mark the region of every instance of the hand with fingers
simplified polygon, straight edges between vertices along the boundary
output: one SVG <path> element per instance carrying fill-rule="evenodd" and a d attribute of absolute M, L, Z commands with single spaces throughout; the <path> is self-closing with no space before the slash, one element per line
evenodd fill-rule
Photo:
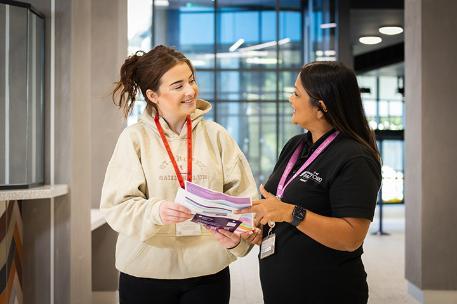
<path fill-rule="evenodd" d="M 218 242 L 226 249 L 230 249 L 235 247 L 240 243 L 241 239 L 240 235 L 231 232 L 224 229 L 213 229 L 207 226 L 204 227 L 209 230 L 215 237 Z"/>
<path fill-rule="evenodd" d="M 261 225 L 260 227 L 256 227 L 254 230 L 242 233 L 241 235 L 240 233 L 241 238 L 248 242 L 248 243 L 253 244 L 260 245 L 262 241 L 262 230 Z"/>
<path fill-rule="evenodd" d="M 264 225 L 270 222 L 292 222 L 292 214 L 294 207 L 294 205 L 283 202 L 274 195 L 270 193 L 264 189 L 262 184 L 259 189 L 264 199 L 253 201 L 252 207 L 243 209 L 236 212 L 237 213 L 255 213 L 255 218 L 260 224 Z"/>
<path fill-rule="evenodd" d="M 165 224 L 173 224 L 185 221 L 189 219 L 193 216 L 189 209 L 181 205 L 174 202 L 168 201 L 161 201 L 159 209 L 160 217 L 164 225 Z"/>

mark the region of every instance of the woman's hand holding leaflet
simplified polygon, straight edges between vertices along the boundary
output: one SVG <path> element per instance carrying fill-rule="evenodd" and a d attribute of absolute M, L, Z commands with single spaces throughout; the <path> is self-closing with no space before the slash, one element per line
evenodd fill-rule
<path fill-rule="evenodd" d="M 168 201 L 161 201 L 159 209 L 160 217 L 164 225 L 169 224 L 173 224 L 185 221 L 192 218 L 193 215 L 189 209 L 181 205 L 174 202 Z"/>
<path fill-rule="evenodd" d="M 210 227 L 205 225 L 205 227 L 216 239 L 224 248 L 229 249 L 236 247 L 240 242 L 241 240 L 240 236 L 236 234 L 223 229 L 214 229 Z"/>
<path fill-rule="evenodd" d="M 264 225 L 270 222 L 291 222 L 292 218 L 292 212 L 294 208 L 294 205 L 283 202 L 274 195 L 268 192 L 264 188 L 262 184 L 260 187 L 260 193 L 266 198 L 252 202 L 252 207 L 243 209 L 236 212 L 237 213 L 255 213 L 255 218 L 260 224 Z"/>

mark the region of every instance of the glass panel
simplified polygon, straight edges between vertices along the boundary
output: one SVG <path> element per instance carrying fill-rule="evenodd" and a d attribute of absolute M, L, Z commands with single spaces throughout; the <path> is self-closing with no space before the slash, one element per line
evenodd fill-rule
<path fill-rule="evenodd" d="M 361 90 L 361 94 L 367 118 L 372 129 L 387 130 L 404 130 L 404 100 L 403 96 L 400 92 L 399 86 L 402 82 L 401 78 L 389 76 L 382 76 L 360 75 L 357 77 Z"/>
<path fill-rule="evenodd" d="M 44 142 L 44 119 L 43 115 L 44 95 L 44 21 L 24 7 L 18 7 L 11 5 L 0 4 L 0 23 L 4 25 L 0 30 L 0 61 L 3 68 L 0 78 L 0 134 L 1 139 L 0 152 L 0 187 L 25 187 L 43 182 Z"/>
<path fill-rule="evenodd" d="M 336 48 L 336 6 L 334 0 L 311 0 L 308 2 L 309 18 L 309 25 L 308 58 L 309 61 L 333 61 L 337 59 Z"/>
<path fill-rule="evenodd" d="M 277 62 L 276 39 L 276 24 L 275 1 L 240 1 L 222 0 L 218 2 L 218 29 L 217 52 L 218 66 L 221 68 L 247 68 L 264 69 L 275 68 Z"/>
<path fill-rule="evenodd" d="M 272 101 L 276 100 L 276 73 L 272 72 L 258 72 L 236 71 L 232 71 L 228 72 L 219 72 L 217 84 L 218 100 L 224 101 L 231 100 L 239 100 L 244 101 L 253 100 L 268 100 Z"/>
<path fill-rule="evenodd" d="M 214 82 L 215 84 L 214 76 L 214 72 L 210 71 L 202 71 L 196 70 L 196 78 L 199 90 L 199 98 L 204 99 L 208 101 L 213 102 L 215 99 Z"/>
<path fill-rule="evenodd" d="M 289 139 L 296 135 L 305 132 L 300 126 L 291 123 L 292 113 L 293 109 L 288 102 L 280 102 L 279 105 L 279 121 L 278 144 L 278 157 L 279 153 Z"/>
<path fill-rule="evenodd" d="M 214 2 L 210 0 L 190 1 L 175 0 L 163 1 L 156 0 L 154 8 L 154 45 L 163 44 L 175 47 L 189 58 L 197 69 L 208 68 L 214 67 L 214 45 L 215 41 Z"/>
<path fill-rule="evenodd" d="M 9 6 L 9 45 L 7 48 L 9 62 L 8 77 L 7 83 L 9 91 L 7 95 L 6 102 L 9 109 L 5 123 L 8 124 L 6 132 L 9 137 L 9 152 L 8 150 L 10 184 L 24 184 L 27 179 L 27 164 L 24 160 L 26 159 L 27 143 L 27 74 L 27 25 L 28 11 L 26 8 Z"/>
<path fill-rule="evenodd" d="M 152 41 L 151 42 L 152 10 L 152 0 L 129 0 L 128 3 L 128 54 L 132 54 L 139 50 L 147 51 L 151 49 Z"/>
<path fill-rule="evenodd" d="M 279 56 L 279 63 L 280 67 L 289 68 L 293 67 L 300 68 L 303 61 L 303 18 L 304 12 L 300 1 L 296 0 L 288 1 L 283 1 L 280 2 L 281 7 L 279 23 L 279 47 L 280 51 Z"/>
<path fill-rule="evenodd" d="M 151 49 L 152 41 L 152 31 L 151 29 L 152 25 L 152 0 L 128 0 L 128 50 L 129 56 L 139 50 L 148 51 Z M 139 93 L 133 109 L 127 120 L 127 124 L 131 125 L 137 122 L 139 117 L 142 113 L 146 105 L 146 103 L 141 93 Z"/>
<path fill-rule="evenodd" d="M 153 15 L 153 46 L 160 43 L 174 46 L 191 59 L 197 70 L 197 80 L 200 90 L 200 98 L 210 101 L 214 108 L 205 118 L 214 119 L 226 126 L 246 153 L 248 159 L 254 163 L 253 167 L 258 181 L 268 177 L 276 159 L 278 151 L 291 136 L 304 131 L 290 123 L 291 111 L 288 101 L 295 79 L 304 60 L 303 51 L 303 16 L 305 8 L 300 0 L 237 0 L 199 1 L 155 0 Z M 138 114 L 141 110 L 139 102 L 135 109 Z M 267 133 L 260 135 L 265 129 Z M 261 144 L 264 140 L 269 144 Z"/>
<path fill-rule="evenodd" d="M 373 130 L 378 128 L 378 105 L 376 97 L 377 95 L 377 81 L 375 76 L 360 75 L 356 77 L 361 91 L 361 95 L 366 116 L 370 126 Z"/>
<path fill-rule="evenodd" d="M 283 71 L 285 72 L 280 72 L 279 87 L 280 92 L 279 93 L 279 100 L 284 101 L 288 101 L 290 96 L 295 91 L 294 87 L 296 79 L 299 73 L 299 71 Z"/>
<path fill-rule="evenodd" d="M 399 92 L 399 78 L 391 76 L 379 76 L 379 98 L 380 102 L 379 107 L 379 112 L 380 120 L 378 128 L 381 129 L 400 130 L 404 128 L 403 123 L 404 116 L 403 118 L 404 107 L 403 96 Z"/>
<path fill-rule="evenodd" d="M 44 105 L 45 101 L 44 97 L 45 79 L 45 20 L 41 18 L 36 18 L 36 26 L 35 24 L 36 31 L 35 46 L 36 50 L 35 63 L 36 67 L 35 72 L 35 81 L 36 85 L 35 90 L 36 101 L 35 105 L 36 109 L 36 119 L 35 123 L 36 129 L 36 140 L 35 144 L 36 146 L 35 150 L 37 153 L 35 161 L 36 173 L 36 178 L 33 179 L 34 183 L 44 183 L 44 150 L 45 138 Z"/>
<path fill-rule="evenodd" d="M 292 107 L 290 106 L 289 99 L 290 95 L 294 92 L 294 85 L 296 78 L 298 74 L 298 71 L 287 71 L 283 72 L 280 72 L 280 77 L 279 86 L 280 90 L 279 97 L 280 102 L 278 104 L 279 114 L 278 137 L 278 157 L 279 153 L 287 141 L 293 136 L 303 132 L 302 128 L 296 125 L 292 124 L 291 120 L 292 114 Z"/>
<path fill-rule="evenodd" d="M 273 102 L 225 102 L 218 105 L 218 122 L 223 125 L 238 143 L 248 159 L 255 178 L 257 183 L 265 182 L 271 173 L 276 161 L 276 148 L 277 144 L 276 129 L 276 104 Z"/>
<path fill-rule="evenodd" d="M 382 198 L 385 203 L 395 203 L 402 202 L 404 198 L 404 192 L 403 188 L 404 184 L 404 140 L 383 140 L 381 143 L 382 158 L 383 162 L 382 173 Z"/>
<path fill-rule="evenodd" d="M 196 79 L 198 84 L 199 90 L 199 98 L 209 101 L 212 105 L 212 110 L 205 115 L 205 119 L 214 121 L 215 107 L 215 97 L 214 86 L 215 82 L 214 75 L 215 73 L 211 71 L 200 71 L 196 70 Z"/>
<path fill-rule="evenodd" d="M 27 182 L 30 184 L 43 183 L 43 161 L 44 157 L 43 153 L 44 141 L 44 120 L 43 122 L 44 95 L 44 21 L 29 11 L 29 28 L 28 43 L 29 47 L 28 52 L 28 116 L 28 126 L 27 151 L 28 175 Z"/>

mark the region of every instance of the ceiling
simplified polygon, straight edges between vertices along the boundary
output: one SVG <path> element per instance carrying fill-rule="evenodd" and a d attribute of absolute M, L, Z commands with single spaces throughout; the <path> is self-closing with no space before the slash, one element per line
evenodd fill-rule
<path fill-rule="evenodd" d="M 364 75 L 377 76 L 404 76 L 404 62 L 400 63 L 399 63 L 387 66 L 371 71 L 362 74 Z"/>
<path fill-rule="evenodd" d="M 353 50 L 353 55 L 360 55 L 374 50 L 378 50 L 385 47 L 400 43 L 404 41 L 404 33 L 392 36 L 384 35 L 378 32 L 378 28 L 382 26 L 399 26 L 404 27 L 404 11 L 401 9 L 351 9 L 350 15 L 351 33 L 351 38 Z M 384 40 L 380 43 L 375 45 L 366 45 L 362 44 L 357 40 L 360 36 L 373 35 L 379 36 Z"/>

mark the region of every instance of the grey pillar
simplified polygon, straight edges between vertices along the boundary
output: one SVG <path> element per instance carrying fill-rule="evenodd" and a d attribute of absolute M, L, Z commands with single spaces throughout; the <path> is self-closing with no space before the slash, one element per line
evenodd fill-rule
<path fill-rule="evenodd" d="M 46 182 L 54 181 L 59 184 L 69 184 L 71 194 L 54 200 L 54 289 L 48 279 L 53 268 L 49 266 L 52 258 L 49 250 L 34 254 L 36 258 L 42 260 L 42 273 L 33 273 L 27 278 L 32 284 L 44 286 L 27 292 L 27 303 L 59 303 L 84 304 L 91 303 L 92 287 L 92 263 L 90 209 L 98 206 L 98 202 L 105 169 L 117 138 L 124 124 L 119 113 L 110 100 L 110 90 L 119 73 L 120 65 L 127 53 L 127 0 L 108 1 L 72 0 L 29 0 L 30 3 L 46 16 L 46 88 L 45 92 L 46 108 Z M 29 215 L 43 224 L 42 234 L 48 236 L 51 229 L 49 217 L 50 211 L 49 204 L 26 210 L 25 217 Z M 107 255 L 113 255 L 112 232 L 103 238 L 103 250 L 108 250 Z M 51 95 L 54 96 L 55 129 L 51 129 Z M 117 278 L 115 273 L 106 283 L 113 289 Z M 51 23 L 55 21 L 55 36 L 51 35 Z M 51 65 L 51 51 L 54 44 L 53 52 L 56 64 Z M 53 90 L 50 74 L 54 72 L 55 84 Z M 49 241 L 47 236 L 39 243 L 47 246 Z M 104 252 L 97 251 L 98 256 L 103 256 Z M 106 274 L 113 274 L 111 269 Z M 51 298 L 50 290 L 54 291 Z"/>
<path fill-rule="evenodd" d="M 405 188 L 406 210 L 406 233 L 405 258 L 406 276 L 409 292 L 423 303 L 457 303 L 457 235 L 456 225 L 457 205 L 456 201 L 457 143 L 455 139 L 457 107 L 455 88 L 457 84 L 455 74 L 457 70 L 457 40 L 455 36 L 457 29 L 457 2 L 452 0 L 405 0 L 405 9 L 406 125 L 405 133 L 406 155 L 406 179 Z"/>
<path fill-rule="evenodd" d="M 336 44 L 338 57 L 338 61 L 342 62 L 346 65 L 351 68 L 353 67 L 353 50 L 351 33 L 350 14 L 350 0 L 341 0 L 337 2 L 336 20 L 337 24 L 337 42 Z"/>

